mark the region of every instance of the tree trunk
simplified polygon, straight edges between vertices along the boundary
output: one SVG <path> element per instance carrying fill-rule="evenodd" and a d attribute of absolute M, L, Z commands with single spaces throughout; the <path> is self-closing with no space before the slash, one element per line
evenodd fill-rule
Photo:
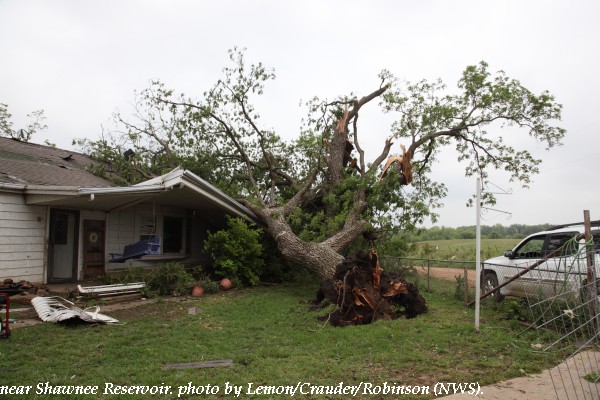
<path fill-rule="evenodd" d="M 312 273 L 325 280 L 333 277 L 335 273 L 337 266 L 344 261 L 344 257 L 328 246 L 323 243 L 313 243 L 303 241 L 292 232 L 287 230 L 279 233 L 275 238 L 278 248 L 285 259 L 298 265 L 305 267 Z"/>
<path fill-rule="evenodd" d="M 325 280 L 330 279 L 334 276 L 337 266 L 344 261 L 344 257 L 339 253 L 353 240 L 361 234 L 365 222 L 359 221 L 351 227 L 347 227 L 326 241 L 318 243 L 304 241 L 297 236 L 285 220 L 283 208 L 264 208 L 242 201 L 246 207 L 250 209 L 265 223 L 267 231 L 276 242 L 279 250 L 286 260 L 306 268 L 310 272 Z"/>

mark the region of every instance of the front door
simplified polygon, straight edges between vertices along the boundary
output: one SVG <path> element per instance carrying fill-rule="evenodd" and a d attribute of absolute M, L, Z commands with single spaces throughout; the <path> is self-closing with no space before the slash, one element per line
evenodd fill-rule
<path fill-rule="evenodd" d="M 105 220 L 89 220 L 85 219 L 83 226 L 84 233 L 83 240 L 84 270 L 84 279 L 92 280 L 104 274 L 104 270 L 105 258 L 104 254 L 105 246 Z"/>
<path fill-rule="evenodd" d="M 50 214 L 49 240 L 48 247 L 48 283 L 56 282 L 75 281 L 77 278 L 77 261 L 78 239 L 79 212 L 72 210 L 51 209 Z"/>

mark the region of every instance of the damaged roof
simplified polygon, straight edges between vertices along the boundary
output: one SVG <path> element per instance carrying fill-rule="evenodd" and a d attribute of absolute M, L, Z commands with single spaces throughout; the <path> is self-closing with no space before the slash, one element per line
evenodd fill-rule
<path fill-rule="evenodd" d="M 24 142 L 10 138 L 0 137 L 0 183 L 28 185 L 68 186 L 83 187 L 109 187 L 115 185 L 109 181 L 94 175 L 86 169 L 92 165 L 93 161 L 90 157 L 76 152 L 32 143 Z"/>
<path fill-rule="evenodd" d="M 16 191 L 26 196 L 26 204 L 113 212 L 144 203 L 184 208 L 202 214 L 207 221 L 211 221 L 215 226 L 224 219 L 224 214 L 236 215 L 256 222 L 256 216 L 242 205 L 193 173 L 179 167 L 165 174 L 132 186 L 117 186 L 105 179 L 95 176 L 86 169 L 94 163 L 90 157 L 76 152 L 0 137 L 0 190 Z"/>

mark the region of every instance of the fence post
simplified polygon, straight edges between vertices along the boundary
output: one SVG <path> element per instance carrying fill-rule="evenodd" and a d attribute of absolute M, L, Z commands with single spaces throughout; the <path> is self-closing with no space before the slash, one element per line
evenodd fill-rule
<path fill-rule="evenodd" d="M 469 300 L 469 295 L 468 290 L 469 292 L 468 283 L 468 271 L 466 267 L 464 267 L 464 273 L 465 291 L 465 304 L 468 304 Z"/>
<path fill-rule="evenodd" d="M 430 259 L 427 259 L 427 289 L 429 292 L 430 288 Z"/>
<path fill-rule="evenodd" d="M 593 336 L 595 337 L 598 330 L 597 322 L 597 301 L 598 291 L 595 270 L 595 259 L 594 248 L 592 242 L 591 223 L 589 210 L 584 210 L 585 239 L 586 243 L 587 273 L 586 279 L 587 283 L 586 298 L 590 315 L 590 326 Z"/>

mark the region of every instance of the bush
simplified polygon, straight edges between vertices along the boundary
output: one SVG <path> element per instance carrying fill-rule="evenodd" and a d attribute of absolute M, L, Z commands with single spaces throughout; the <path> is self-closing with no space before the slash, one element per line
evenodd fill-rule
<path fill-rule="evenodd" d="M 102 276 L 99 279 L 100 282 L 106 285 L 115 284 L 123 284 L 141 282 L 146 282 L 148 278 L 149 272 L 141 267 L 132 267 L 126 269 L 122 272 L 114 274 L 110 274 Z"/>
<path fill-rule="evenodd" d="M 128 268 L 123 273 L 114 275 L 107 275 L 101 279 L 102 283 L 107 284 L 122 284 L 138 282 L 145 282 L 147 287 L 141 291 L 145 296 L 156 295 L 184 295 L 189 293 L 196 281 L 192 275 L 188 272 L 183 265 L 175 262 L 159 264 L 155 269 L 145 269 L 138 267 Z"/>
<path fill-rule="evenodd" d="M 192 275 L 188 273 L 183 265 L 176 262 L 171 262 L 162 264 L 148 273 L 147 281 L 146 282 L 149 289 L 154 293 L 161 295 L 184 295 L 189 294 L 190 290 L 196 282 Z"/>
<path fill-rule="evenodd" d="M 210 279 L 206 278 L 199 280 L 197 284 L 203 288 L 207 294 L 213 294 L 219 292 L 220 288 L 219 287 L 219 283 Z"/>
<path fill-rule="evenodd" d="M 456 283 L 454 296 L 457 300 L 462 301 L 464 301 L 465 297 L 465 278 L 461 275 L 456 275 L 455 278 Z"/>
<path fill-rule="evenodd" d="M 210 255 L 214 263 L 214 272 L 218 277 L 231 279 L 232 281 L 239 280 L 246 284 L 255 285 L 259 283 L 264 270 L 265 263 L 263 257 L 263 247 L 260 242 L 261 229 L 254 229 L 250 227 L 240 218 L 235 218 L 227 216 L 227 222 L 228 228 L 213 233 L 209 233 L 207 239 L 204 244 L 204 248 Z"/>

